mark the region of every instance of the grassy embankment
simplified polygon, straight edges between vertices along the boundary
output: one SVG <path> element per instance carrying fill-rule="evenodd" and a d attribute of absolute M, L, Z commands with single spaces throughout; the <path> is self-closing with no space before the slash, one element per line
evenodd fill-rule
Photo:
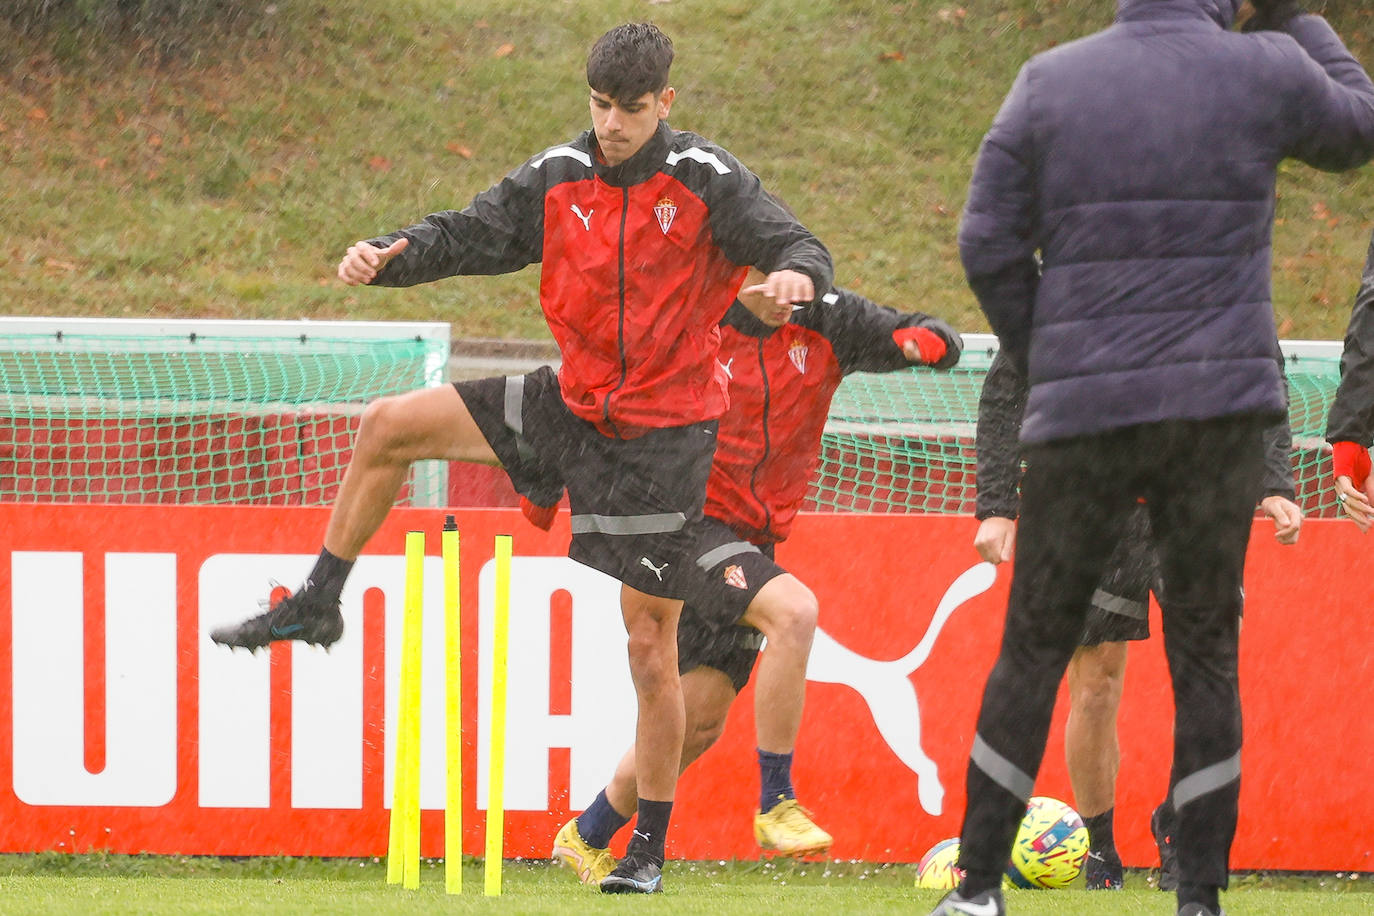
<path fill-rule="evenodd" d="M 405 291 L 349 290 L 333 280 L 333 267 L 348 242 L 410 223 L 432 210 L 460 206 L 530 154 L 575 134 L 588 123 L 582 67 L 589 42 L 617 20 L 654 18 L 676 39 L 674 124 L 721 141 L 785 197 L 834 250 L 839 281 L 882 301 L 939 313 L 969 330 L 987 330 L 956 264 L 955 232 L 976 145 L 1025 57 L 1106 23 L 1108 0 L 997 0 L 884 2 L 699 0 L 671 3 L 522 0 L 402 0 L 388 5 L 352 0 L 281 0 L 275 12 L 180 59 L 157 63 L 134 47 L 54 54 L 51 44 L 0 32 L 0 311 L 20 315 L 451 320 L 455 335 L 547 339 L 535 300 L 536 272 L 446 282 Z M 1276 308 L 1283 337 L 1336 338 L 1343 330 L 1373 223 L 1374 170 L 1333 177 L 1293 164 L 1282 171 L 1276 246 Z M 1374 62 L 1374 13 L 1362 5 L 1329 4 L 1334 20 L 1363 60 Z"/>

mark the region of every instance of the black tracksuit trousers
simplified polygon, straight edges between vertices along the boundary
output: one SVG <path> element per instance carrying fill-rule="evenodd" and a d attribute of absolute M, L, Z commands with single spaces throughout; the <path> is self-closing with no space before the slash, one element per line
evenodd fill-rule
<path fill-rule="evenodd" d="M 1057 690 L 1081 634 L 1090 599 L 1114 547 L 1122 521 L 1142 498 L 1147 504 L 1162 575 L 1163 632 L 1175 699 L 1174 752 L 1169 792 L 1179 815 L 1175 840 L 1182 883 L 1225 887 L 1238 810 L 1241 722 L 1237 670 L 1243 563 L 1264 472 L 1262 432 L 1273 417 L 1246 415 L 1196 421 L 1165 421 L 1028 447 L 1010 595 L 1000 653 L 986 684 L 967 776 L 967 805 L 961 836 L 960 866 L 986 876 L 1002 873 L 1043 756 Z"/>

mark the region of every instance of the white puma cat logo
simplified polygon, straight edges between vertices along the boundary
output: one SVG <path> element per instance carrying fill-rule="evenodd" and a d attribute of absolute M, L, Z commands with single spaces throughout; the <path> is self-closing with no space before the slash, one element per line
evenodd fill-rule
<path fill-rule="evenodd" d="M 646 557 L 641 557 L 640 564 L 648 568 L 655 573 L 657 578 L 661 583 L 663 572 L 669 564 L 664 564 L 661 566 L 656 566 Z"/>
<path fill-rule="evenodd" d="M 589 211 L 584 215 L 576 203 L 570 206 L 570 208 L 578 218 L 582 220 L 585 229 L 588 231 L 590 230 L 589 222 L 590 218 L 594 213 L 594 209 Z"/>
<path fill-rule="evenodd" d="M 936 765 L 923 750 L 921 743 L 921 710 L 911 675 L 928 657 L 940 631 L 957 608 L 974 597 L 988 590 L 995 581 L 996 567 L 984 561 L 965 571 L 949 587 L 939 602 L 925 634 L 915 647 L 904 656 L 892 661 L 870 659 L 842 645 L 818 627 L 808 664 L 807 679 L 817 682 L 843 684 L 855 690 L 867 705 L 880 734 L 899 759 L 918 776 L 918 800 L 926 812 L 935 816 L 941 814 L 944 793 Z"/>

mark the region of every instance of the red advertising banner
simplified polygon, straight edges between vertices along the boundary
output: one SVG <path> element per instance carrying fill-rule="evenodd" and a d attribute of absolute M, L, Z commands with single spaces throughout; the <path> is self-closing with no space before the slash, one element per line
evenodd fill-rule
<path fill-rule="evenodd" d="M 276 582 L 294 588 L 311 569 L 328 510 L 293 508 L 4 505 L 0 509 L 0 626 L 7 635 L 0 652 L 0 844 L 0 852 L 55 850 L 203 854 L 380 855 L 385 853 L 406 530 L 430 533 L 427 562 L 421 795 L 425 856 L 441 856 L 445 749 L 439 510 L 397 509 L 360 558 L 343 596 L 346 634 L 331 650 L 285 645 L 251 655 L 211 644 L 210 628 L 255 613 Z M 794 776 L 800 798 L 835 838 L 833 857 L 908 863 L 959 829 L 965 765 L 981 690 L 999 642 L 1009 571 L 979 564 L 971 545 L 976 522 L 960 517 L 810 514 L 778 554 L 819 595 L 821 613 Z M 1349 523 L 1313 520 L 1292 549 L 1275 545 L 1267 522 L 1257 522 L 1248 573 L 1241 674 L 1246 720 L 1241 822 L 1231 861 L 1237 869 L 1373 870 L 1374 685 L 1361 572 L 1366 544 Z M 507 856 L 544 857 L 559 826 L 594 798 L 632 737 L 634 710 L 614 581 L 566 559 L 567 516 L 546 535 L 511 508 L 457 511 L 461 542 L 465 850 L 482 853 L 494 535 L 514 534 L 505 806 Z M 732 709 L 725 736 L 681 781 L 667 851 L 679 859 L 756 857 L 750 824 L 758 795 L 751 687 Z M 1132 647 L 1122 713 L 1116 835 L 1128 866 L 1155 862 L 1147 817 L 1168 783 L 1172 706 L 1160 641 Z M 1072 801 L 1062 755 L 1063 695 L 1036 792 Z"/>

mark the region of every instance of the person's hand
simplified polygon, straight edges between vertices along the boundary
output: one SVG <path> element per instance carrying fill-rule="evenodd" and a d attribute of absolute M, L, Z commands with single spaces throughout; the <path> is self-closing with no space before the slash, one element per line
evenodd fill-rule
<path fill-rule="evenodd" d="M 742 295 L 757 293 L 763 293 L 772 298 L 780 305 L 799 303 L 809 303 L 815 299 L 814 284 L 810 276 L 798 271 L 784 269 L 768 274 L 764 282 L 747 287 L 741 291 Z"/>
<path fill-rule="evenodd" d="M 1371 478 L 1371 461 L 1368 449 L 1359 443 L 1348 441 L 1337 441 L 1332 444 L 1333 473 L 1337 498 L 1346 514 L 1363 533 L 1369 531 L 1374 522 L 1374 482 Z"/>
<path fill-rule="evenodd" d="M 981 521 L 974 540 L 975 549 L 983 560 L 995 564 L 999 564 L 1012 558 L 1015 535 L 1016 523 L 1013 519 L 995 516 L 991 516 Z"/>
<path fill-rule="evenodd" d="M 941 361 L 947 353 L 947 344 L 942 337 L 927 328 L 919 327 L 904 327 L 894 331 L 892 335 L 895 342 L 909 361 L 926 365 L 933 365 Z"/>
<path fill-rule="evenodd" d="M 1267 30 L 1281 30 L 1292 18 L 1304 14 L 1305 10 L 1294 0 L 1250 0 L 1254 11 L 1241 27 L 1241 31 L 1248 32 Z"/>
<path fill-rule="evenodd" d="M 1368 532 L 1374 523 L 1374 496 L 1365 490 L 1356 487 L 1349 476 L 1341 475 L 1336 478 L 1335 486 L 1337 498 L 1346 515 L 1354 522 L 1361 532 Z"/>
<path fill-rule="evenodd" d="M 1275 523 L 1275 538 L 1281 544 L 1290 545 L 1297 543 L 1303 518 L 1302 510 L 1296 503 L 1282 496 L 1272 494 L 1261 501 L 1261 508 Z"/>
<path fill-rule="evenodd" d="M 400 238 L 384 249 L 363 241 L 359 241 L 348 248 L 337 269 L 338 278 L 349 285 L 369 284 L 389 261 L 402 252 L 408 245 L 407 238 Z"/>

